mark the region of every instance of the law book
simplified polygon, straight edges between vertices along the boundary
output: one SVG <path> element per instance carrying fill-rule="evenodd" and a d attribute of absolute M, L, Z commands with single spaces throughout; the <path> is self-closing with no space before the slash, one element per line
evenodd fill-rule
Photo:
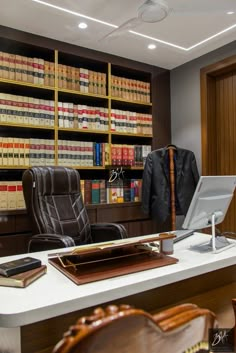
<path fill-rule="evenodd" d="M 100 183 L 99 188 L 100 186 L 100 203 L 105 204 L 103 203 L 107 203 L 107 195 L 106 184 L 106 180 L 104 179 L 102 179 L 98 182 Z"/>
<path fill-rule="evenodd" d="M 7 190 L 8 186 L 8 182 L 4 181 L 0 181 L 0 210 L 7 210 L 7 206 L 8 206 L 7 204 L 8 200 L 7 196 L 8 194 Z"/>
<path fill-rule="evenodd" d="M 24 288 L 39 278 L 47 272 L 47 265 L 43 265 L 39 267 L 31 270 L 7 277 L 3 276 L 0 275 L 0 286 L 16 287 L 20 288 Z"/>
<path fill-rule="evenodd" d="M 51 62 L 49 63 L 50 71 L 50 75 L 49 80 L 50 86 L 54 86 L 55 82 L 55 66 L 53 62 Z"/>
<path fill-rule="evenodd" d="M 40 267 L 42 264 L 41 265 L 41 260 L 27 256 L 28 257 L 21 258 L 19 259 L 6 262 L 0 264 L 0 275 L 7 277 L 8 277 Z"/>
<path fill-rule="evenodd" d="M 92 180 L 92 183 L 91 188 L 92 186 L 91 194 L 92 200 L 92 204 L 99 204 L 100 202 L 100 181 L 96 179 L 97 180 Z"/>
<path fill-rule="evenodd" d="M 16 185 L 14 181 L 10 181 L 8 182 L 7 193 L 7 209 L 16 209 Z M 1 267 L 0 270 L 1 272 Z"/>
<path fill-rule="evenodd" d="M 123 182 L 123 192 L 124 202 L 130 202 L 131 200 L 131 180 L 129 179 L 124 179 Z"/>
<path fill-rule="evenodd" d="M 88 179 L 85 179 L 84 184 L 84 203 L 87 204 L 91 204 L 92 202 L 92 181 Z"/>

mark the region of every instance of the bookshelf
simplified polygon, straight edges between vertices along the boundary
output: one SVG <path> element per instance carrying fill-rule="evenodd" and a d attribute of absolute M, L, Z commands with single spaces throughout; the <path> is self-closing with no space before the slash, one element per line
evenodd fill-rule
<path fill-rule="evenodd" d="M 141 180 L 143 165 L 142 154 L 140 158 L 140 146 L 150 146 L 154 149 L 170 142 L 169 71 L 163 69 L 56 41 L 0 26 L 0 104 L 0 133 L 2 158 L 0 168 L 0 180 L 20 181 L 24 170 L 33 165 L 64 165 L 78 169 L 83 180 L 89 179 L 108 180 L 112 168 L 122 166 L 125 171 L 125 179 Z M 138 202 L 112 203 L 113 199 L 104 204 L 86 204 L 92 221 L 100 221 L 102 211 L 109 216 L 103 221 L 116 221 L 115 213 L 120 214 L 118 221 L 125 224 L 130 236 L 146 234 L 154 231 L 153 222 L 142 215 L 139 199 Z M 14 228 L 10 224 L 1 234 L 7 237 L 11 234 L 30 236 L 30 227 L 25 210 L 0 210 L 0 214 L 4 214 L 5 223 L 14 223 Z M 10 143 L 14 152 L 2 148 Z M 139 161 L 134 164 L 135 155 L 139 153 Z M 21 252 L 25 247 L 25 240 L 22 248 L 14 251 Z M 131 152 L 127 160 L 122 158 Z M 18 147 L 19 143 L 24 144 L 24 148 Z M 105 160 L 105 151 L 110 152 Z M 129 220 L 125 215 L 128 210 Z M 88 157 L 79 158 L 83 154 Z M 100 158 L 95 157 L 96 152 Z M 158 97 L 162 97 L 160 103 Z M 98 153 L 96 147 L 100 148 Z"/>

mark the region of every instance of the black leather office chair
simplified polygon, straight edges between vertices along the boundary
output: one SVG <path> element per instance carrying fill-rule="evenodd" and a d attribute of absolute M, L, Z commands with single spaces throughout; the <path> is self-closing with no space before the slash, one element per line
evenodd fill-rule
<path fill-rule="evenodd" d="M 111 223 L 90 224 L 87 212 L 83 202 L 80 185 L 80 176 L 78 171 L 71 168 L 59 167 L 33 167 L 25 171 L 22 178 L 23 186 L 23 190 L 26 206 L 32 225 L 33 236 L 29 244 L 29 252 L 53 249 L 87 244 L 92 243 L 119 239 L 127 237 L 127 232 L 123 225 Z"/>

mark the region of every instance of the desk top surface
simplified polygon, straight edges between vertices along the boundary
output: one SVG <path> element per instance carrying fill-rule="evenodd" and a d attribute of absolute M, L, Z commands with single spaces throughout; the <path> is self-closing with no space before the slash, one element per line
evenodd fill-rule
<path fill-rule="evenodd" d="M 171 265 L 148 270 L 81 285 L 77 285 L 50 264 L 48 264 L 48 251 L 42 252 L 32 253 L 31 256 L 41 259 L 43 264 L 47 264 L 48 268 L 47 274 L 43 276 L 25 288 L 0 287 L 0 327 L 16 327 L 25 325 L 86 308 L 129 296 L 176 282 L 197 276 L 205 273 L 236 264 L 236 257 L 235 246 L 226 250 L 216 254 L 209 252 L 200 252 L 192 247 L 209 241 L 210 237 L 204 234 L 196 233 L 194 235 L 179 242 L 174 245 L 174 257 L 180 260 L 178 263 Z M 0 258 L 0 263 L 26 256 L 26 254 Z"/>

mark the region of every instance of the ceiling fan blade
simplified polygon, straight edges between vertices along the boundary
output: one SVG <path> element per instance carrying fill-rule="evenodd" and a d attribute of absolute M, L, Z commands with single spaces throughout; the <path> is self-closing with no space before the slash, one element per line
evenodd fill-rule
<path fill-rule="evenodd" d="M 135 18 L 137 17 L 130 19 L 123 23 L 123 24 L 116 28 L 101 39 L 102 40 L 109 38 L 114 38 L 119 36 L 136 27 L 143 22 L 142 21 L 140 18 Z"/>

